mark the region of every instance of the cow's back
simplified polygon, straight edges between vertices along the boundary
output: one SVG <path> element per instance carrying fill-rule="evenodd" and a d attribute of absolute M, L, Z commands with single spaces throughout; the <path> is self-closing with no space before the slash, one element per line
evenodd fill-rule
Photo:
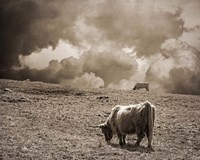
<path fill-rule="evenodd" d="M 145 88 L 148 92 L 149 88 L 149 83 L 145 82 L 139 82 L 137 83 L 136 83 L 133 89 L 133 90 Z"/>
<path fill-rule="evenodd" d="M 121 133 L 127 134 L 131 134 L 136 132 L 136 127 L 138 122 L 140 118 L 141 107 L 138 103 L 137 105 L 123 106 L 118 107 L 118 109 L 116 113 L 115 111 L 115 116 L 113 116 L 112 121 L 115 125 L 114 126 L 115 130 L 117 130 Z"/>

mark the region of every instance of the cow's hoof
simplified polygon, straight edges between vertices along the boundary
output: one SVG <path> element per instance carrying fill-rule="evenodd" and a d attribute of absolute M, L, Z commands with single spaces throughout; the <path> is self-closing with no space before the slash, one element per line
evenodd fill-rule
<path fill-rule="evenodd" d="M 152 146 L 148 146 L 148 148 L 149 150 L 154 151 L 154 150 Z"/>
<path fill-rule="evenodd" d="M 148 148 L 152 148 L 152 146 L 150 145 L 148 145 Z"/>

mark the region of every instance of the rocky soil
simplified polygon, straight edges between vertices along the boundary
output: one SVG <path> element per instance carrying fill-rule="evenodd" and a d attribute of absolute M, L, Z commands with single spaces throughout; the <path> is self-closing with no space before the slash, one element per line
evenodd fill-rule
<path fill-rule="evenodd" d="M 145 90 L 135 91 L 128 91 L 114 90 L 102 88 L 98 89 L 81 89 L 83 90 L 38 82 L 22 81 L 4 80 L 0 80 L 0 160 L 27 160 L 31 159 L 36 160 L 51 160 L 56 159 L 60 160 L 64 159 L 77 160 L 83 159 L 94 160 L 98 160 L 102 159 L 111 160 L 135 159 L 160 160 L 166 159 L 167 160 L 176 159 L 183 160 L 200 160 L 200 96 L 190 95 L 182 95 L 165 93 L 161 93 L 154 91 L 146 92 Z M 128 145 L 120 148 L 116 135 L 109 146 L 106 142 L 105 144 L 104 138 L 100 130 L 89 126 L 103 123 L 106 119 L 106 112 L 110 112 L 113 107 L 118 104 L 128 105 L 141 102 L 147 100 L 156 105 L 156 118 L 153 141 L 153 150 L 147 149 L 147 138 L 144 138 L 140 147 L 134 149 L 133 145 L 136 140 L 136 135 L 128 135 Z"/>

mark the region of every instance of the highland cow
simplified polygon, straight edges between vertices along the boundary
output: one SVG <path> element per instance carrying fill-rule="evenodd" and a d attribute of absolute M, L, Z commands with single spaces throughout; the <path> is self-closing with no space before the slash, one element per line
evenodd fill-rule
<path fill-rule="evenodd" d="M 125 106 L 118 105 L 113 108 L 106 122 L 97 126 L 101 128 L 102 132 L 104 135 L 106 141 L 109 142 L 112 138 L 114 133 L 118 136 L 120 145 L 125 145 L 126 143 L 125 139 L 127 134 L 137 134 L 138 139 L 137 140 L 135 144 L 135 146 L 139 146 L 139 145 L 141 141 L 145 136 L 146 135 L 148 139 L 148 147 L 151 147 L 151 144 L 153 135 L 153 131 L 155 116 L 155 106 L 150 103 L 150 102 L 146 101 L 145 102 L 138 104 L 133 105 Z"/>

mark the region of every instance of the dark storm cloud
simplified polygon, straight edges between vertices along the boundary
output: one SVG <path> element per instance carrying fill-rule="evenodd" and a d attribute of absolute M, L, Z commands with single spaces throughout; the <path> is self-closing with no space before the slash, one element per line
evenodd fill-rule
<path fill-rule="evenodd" d="M 13 0 L 11 1 L 1 1 L 0 14 L 0 69 L 10 67 L 14 65 L 19 65 L 18 57 L 21 53 L 21 55 L 28 55 L 37 50 L 51 46 L 55 48 L 60 38 L 61 39 L 67 39 L 70 43 L 74 44 L 78 44 L 73 28 L 74 22 L 81 9 L 82 1 L 67 1 L 39 0 Z"/>
<path fill-rule="evenodd" d="M 182 34 L 183 30 L 183 21 L 180 17 L 181 13 L 181 9 L 177 9 L 175 13 L 165 12 L 155 12 L 153 4 L 151 4 L 152 1 L 147 2 L 145 1 L 136 1 L 133 3 L 130 1 L 114 0 L 110 0 L 100 6 L 98 10 L 98 14 L 95 15 L 89 18 L 88 21 L 89 24 L 93 25 L 101 31 L 102 31 L 104 36 L 111 41 L 115 41 L 118 45 L 123 46 L 135 46 L 139 56 L 148 56 L 154 54 L 159 51 L 160 45 L 165 39 L 172 38 L 176 38 Z"/>
<path fill-rule="evenodd" d="M 127 46 L 136 46 L 139 55 L 148 55 L 153 54 L 159 49 L 159 45 L 167 38 L 176 37 L 180 35 L 182 31 L 182 27 L 183 23 L 179 16 L 181 12 L 179 10 L 175 13 L 154 13 L 152 10 L 152 6 L 148 6 L 143 2 L 136 2 L 116 0 L 117 1 L 107 1 L 100 3 L 76 0 L 73 1 L 69 0 L 60 1 L 46 0 L 15 0 L 11 1 L 1 1 L 0 14 L 0 69 L 11 67 L 14 65 L 20 65 L 18 59 L 19 55 L 28 55 L 37 50 L 51 46 L 55 48 L 58 43 L 59 39 L 64 39 L 75 45 L 79 44 L 80 39 L 77 38 L 75 26 L 77 21 L 77 17 L 82 15 L 86 21 L 87 25 L 91 25 L 98 29 L 99 33 L 103 33 L 102 37 L 106 38 L 111 41 L 122 47 Z M 92 7 L 95 11 L 95 15 L 89 8 Z M 88 37 L 83 37 L 84 41 L 88 41 Z"/>

